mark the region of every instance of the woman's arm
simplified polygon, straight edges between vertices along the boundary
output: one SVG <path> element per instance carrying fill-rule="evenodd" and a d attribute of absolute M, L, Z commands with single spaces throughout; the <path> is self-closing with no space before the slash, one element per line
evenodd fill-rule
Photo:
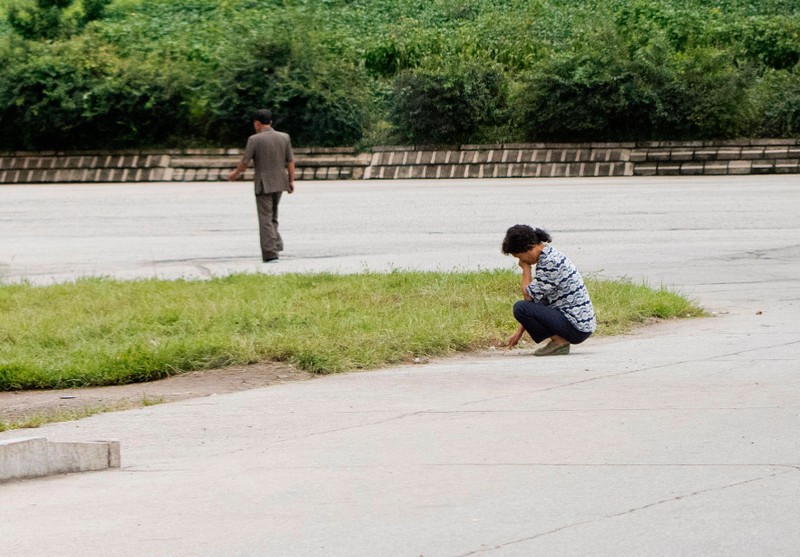
<path fill-rule="evenodd" d="M 525 300 L 530 301 L 533 299 L 528 291 L 528 288 L 532 281 L 532 270 L 531 265 L 523 261 L 520 261 L 519 264 L 522 270 L 522 293 Z"/>
<path fill-rule="evenodd" d="M 516 346 L 519 342 L 523 335 L 525 331 L 524 327 L 521 324 L 516 331 L 510 338 L 507 344 L 506 348 L 510 350 Z"/>

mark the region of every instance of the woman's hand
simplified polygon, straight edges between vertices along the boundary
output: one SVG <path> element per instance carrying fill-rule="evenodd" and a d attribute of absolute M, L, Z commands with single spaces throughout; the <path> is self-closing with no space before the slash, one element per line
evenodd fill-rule
<path fill-rule="evenodd" d="M 520 325 L 517 330 L 509 339 L 506 348 L 509 350 L 513 349 L 517 345 L 521 339 L 525 331 L 524 327 Z"/>

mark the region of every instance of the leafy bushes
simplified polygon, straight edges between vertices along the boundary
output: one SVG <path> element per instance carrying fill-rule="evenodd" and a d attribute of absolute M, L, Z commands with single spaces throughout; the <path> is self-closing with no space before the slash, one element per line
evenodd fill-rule
<path fill-rule="evenodd" d="M 187 87 L 186 77 L 176 70 L 157 66 L 145 60 L 120 59 L 106 49 L 84 42 L 70 42 L 51 46 L 30 45 L 27 50 L 17 49 L 14 54 L 19 62 L 0 67 L 0 144 L 29 149 L 52 149 L 122 147 L 134 144 L 158 144 L 181 132 L 181 122 L 185 117 L 183 101 Z"/>
<path fill-rule="evenodd" d="M 391 118 L 399 130 L 398 134 L 401 140 L 419 143 L 465 142 L 479 136 L 481 126 L 485 127 L 495 123 L 503 108 L 506 88 L 503 73 L 495 66 L 486 66 L 473 63 L 461 66 L 407 71 L 398 75 L 394 82 L 393 101 L 391 107 Z"/>
<path fill-rule="evenodd" d="M 298 145 L 366 145 L 376 142 L 452 143 L 533 140 L 610 140 L 720 138 L 741 135 L 799 135 L 800 4 L 791 0 L 716 0 L 712 4 L 699 0 L 438 0 L 424 4 L 410 0 L 357 0 L 322 2 L 299 0 L 112 0 L 12 0 L 0 29 L 0 149 L 76 148 L 166 145 L 240 145 L 251 131 L 249 113 L 257 107 L 273 108 L 278 128 L 290 133 Z"/>
<path fill-rule="evenodd" d="M 214 140 L 237 144 L 252 131 L 250 114 L 256 109 L 267 107 L 273 110 L 276 127 L 289 133 L 297 145 L 345 145 L 357 143 L 363 134 L 367 111 L 366 76 L 361 69 L 342 61 L 332 60 L 324 53 L 314 52 L 307 42 L 259 38 L 254 40 L 245 53 L 223 68 L 218 79 L 208 91 L 209 114 L 207 135 Z"/>
<path fill-rule="evenodd" d="M 12 2 L 8 7 L 7 20 L 12 29 L 26 39 L 51 39 L 72 34 L 83 28 L 87 23 L 101 18 L 104 14 L 105 8 L 112 0 L 82 0 L 82 13 L 76 14 L 67 14 L 65 10 L 72 5 L 73 0 L 35 0 L 35 2 Z"/>
<path fill-rule="evenodd" d="M 761 135 L 769 137 L 800 137 L 800 68 L 795 67 L 793 71 L 768 71 L 754 88 L 753 101 L 755 106 L 754 113 L 757 117 L 752 126 Z"/>

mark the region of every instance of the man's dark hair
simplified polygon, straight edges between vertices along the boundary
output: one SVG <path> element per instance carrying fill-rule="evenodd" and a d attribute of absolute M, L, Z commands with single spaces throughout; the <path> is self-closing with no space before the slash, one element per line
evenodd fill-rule
<path fill-rule="evenodd" d="M 518 254 L 526 252 L 531 249 L 534 245 L 544 242 L 548 243 L 551 242 L 551 236 L 545 231 L 538 228 L 535 229 L 527 225 L 518 225 L 513 226 L 508 229 L 502 245 L 502 252 L 505 254 Z"/>
<path fill-rule="evenodd" d="M 262 123 L 260 124 L 268 125 L 272 123 L 272 114 L 271 110 L 267 109 L 261 109 L 254 111 L 252 120 Z"/>

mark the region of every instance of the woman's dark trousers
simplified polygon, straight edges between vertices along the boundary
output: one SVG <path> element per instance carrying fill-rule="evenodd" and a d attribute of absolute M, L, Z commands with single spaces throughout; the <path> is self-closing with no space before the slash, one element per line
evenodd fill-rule
<path fill-rule="evenodd" d="M 555 335 L 560 336 L 572 344 L 579 344 L 587 339 L 592 334 L 577 330 L 561 311 L 555 308 L 531 301 L 521 300 L 515 303 L 513 310 L 515 319 L 522 325 L 536 343 L 540 342 Z"/>

